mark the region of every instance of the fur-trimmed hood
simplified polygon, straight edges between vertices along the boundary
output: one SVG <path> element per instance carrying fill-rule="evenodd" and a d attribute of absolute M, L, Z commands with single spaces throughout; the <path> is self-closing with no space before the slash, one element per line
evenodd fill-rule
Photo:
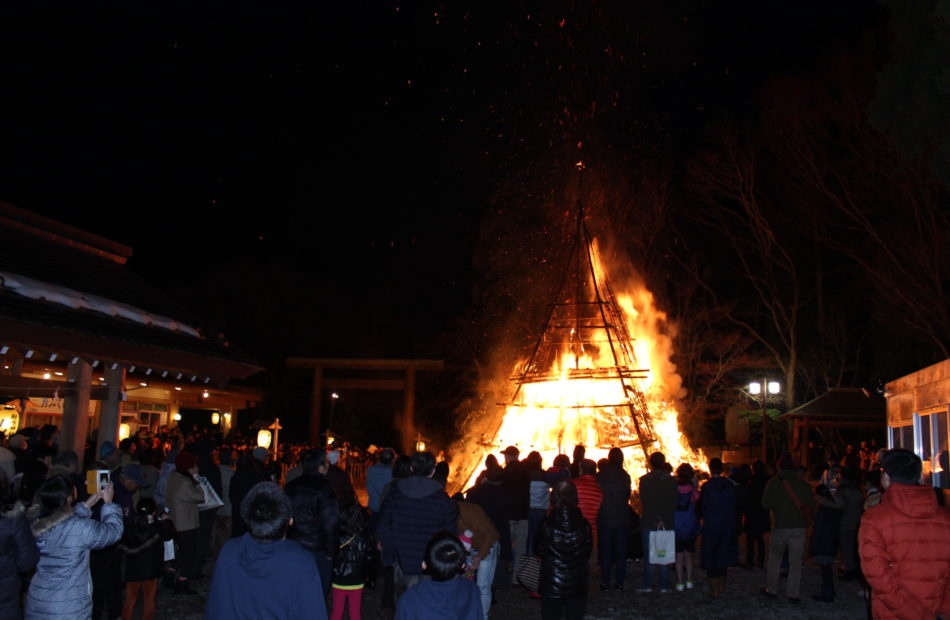
<path fill-rule="evenodd" d="M 44 516 L 39 516 L 42 508 L 39 504 L 34 504 L 26 512 L 27 520 L 35 537 L 39 538 L 43 534 L 47 533 L 59 525 L 66 522 L 74 516 L 87 517 L 91 516 L 91 510 L 84 504 L 79 504 L 75 506 L 63 506 Z M 85 507 L 85 511 L 81 510 Z"/>

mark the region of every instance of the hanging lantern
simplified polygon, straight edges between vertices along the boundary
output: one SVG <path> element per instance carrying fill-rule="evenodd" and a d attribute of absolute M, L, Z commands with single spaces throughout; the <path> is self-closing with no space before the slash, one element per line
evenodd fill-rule
<path fill-rule="evenodd" d="M 261 429 L 257 435 L 257 445 L 266 449 L 269 449 L 272 439 L 271 432 L 266 429 Z"/>
<path fill-rule="evenodd" d="M 15 433 L 18 429 L 19 425 L 19 413 L 11 406 L 5 406 L 0 412 L 0 432 L 6 433 L 8 437 Z"/>
<path fill-rule="evenodd" d="M 211 416 L 211 421 L 213 425 L 218 425 L 220 421 L 220 414 L 217 412 L 213 412 Z"/>
<path fill-rule="evenodd" d="M 118 437 L 120 441 L 129 437 L 131 432 L 129 424 L 125 423 L 121 423 L 119 427 Z"/>
<path fill-rule="evenodd" d="M 426 443 L 424 440 L 420 440 L 416 442 L 416 451 L 419 452 L 424 452 L 426 449 Z"/>

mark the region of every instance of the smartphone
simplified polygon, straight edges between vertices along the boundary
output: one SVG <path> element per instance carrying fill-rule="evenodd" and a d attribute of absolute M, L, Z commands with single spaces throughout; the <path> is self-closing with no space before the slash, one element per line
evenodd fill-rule
<path fill-rule="evenodd" d="M 110 481 L 110 470 L 87 470 L 86 485 L 86 492 L 90 495 L 103 491 Z"/>

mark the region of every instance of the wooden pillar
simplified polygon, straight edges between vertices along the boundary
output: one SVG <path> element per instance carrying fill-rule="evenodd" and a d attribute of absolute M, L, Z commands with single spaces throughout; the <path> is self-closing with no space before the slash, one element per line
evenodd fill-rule
<path fill-rule="evenodd" d="M 404 449 L 410 454 L 415 453 L 415 442 L 416 438 L 411 434 L 415 432 L 414 416 L 416 367 L 410 364 L 406 369 L 406 378 L 404 391 L 403 434 L 403 439 Z"/>
<path fill-rule="evenodd" d="M 803 451 L 802 466 L 808 468 L 811 464 L 809 461 L 810 456 L 809 439 L 809 419 L 807 415 L 804 415 L 802 422 L 802 435 Z"/>
<path fill-rule="evenodd" d="M 91 386 L 92 366 L 87 362 L 81 359 L 69 365 L 67 375 L 70 387 L 75 388 L 69 390 L 64 400 L 63 422 L 60 440 L 60 448 L 66 450 L 74 450 L 82 462 L 85 449 L 85 444 L 88 433 L 88 417 Z"/>
<path fill-rule="evenodd" d="M 310 422 L 309 427 L 309 438 L 312 445 L 318 447 L 322 445 L 320 434 L 321 412 L 323 384 L 323 370 L 322 366 L 318 365 L 314 367 L 314 383 L 312 396 Z"/>
<path fill-rule="evenodd" d="M 122 395 L 124 388 L 125 370 L 122 366 L 114 369 L 109 368 L 105 370 L 105 376 L 108 388 L 107 398 L 100 403 L 100 422 L 97 436 L 96 455 L 104 442 L 110 441 L 117 446 L 118 440 L 119 427 L 121 420 L 121 411 Z"/>

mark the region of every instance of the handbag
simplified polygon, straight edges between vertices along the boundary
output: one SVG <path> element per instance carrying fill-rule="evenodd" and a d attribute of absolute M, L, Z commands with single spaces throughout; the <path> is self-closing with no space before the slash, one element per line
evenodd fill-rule
<path fill-rule="evenodd" d="M 164 561 L 169 561 L 175 559 L 175 541 L 172 539 L 164 541 Z"/>
<path fill-rule="evenodd" d="M 520 555 L 516 577 L 519 583 L 531 592 L 538 592 L 540 579 L 541 567 L 541 559 L 539 556 L 527 555 Z"/>
<path fill-rule="evenodd" d="M 675 561 L 675 532 L 672 530 L 659 529 L 650 531 L 649 538 L 649 563 L 662 565 L 673 564 Z"/>
<path fill-rule="evenodd" d="M 195 476 L 201 487 L 204 495 L 204 501 L 197 506 L 199 511 L 217 508 L 225 505 L 205 476 Z"/>

